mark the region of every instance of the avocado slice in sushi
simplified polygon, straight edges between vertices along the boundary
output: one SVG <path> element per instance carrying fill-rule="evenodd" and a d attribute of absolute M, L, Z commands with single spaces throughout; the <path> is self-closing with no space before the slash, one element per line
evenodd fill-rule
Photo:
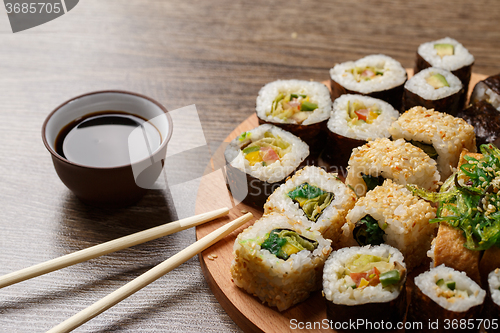
<path fill-rule="evenodd" d="M 434 44 L 434 48 L 437 52 L 437 53 L 441 58 L 448 55 L 454 55 L 454 46 L 453 44 L 443 43 L 436 43 L 438 44 Z"/>
<path fill-rule="evenodd" d="M 449 87 L 449 84 L 446 79 L 442 74 L 436 73 L 426 78 L 426 82 L 434 88 L 437 89 L 444 87 Z"/>

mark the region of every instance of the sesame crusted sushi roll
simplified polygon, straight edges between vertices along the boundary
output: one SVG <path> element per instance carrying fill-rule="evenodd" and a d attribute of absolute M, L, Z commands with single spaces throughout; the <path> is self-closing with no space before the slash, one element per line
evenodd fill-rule
<path fill-rule="evenodd" d="M 345 217 L 349 209 L 353 207 L 356 200 L 356 196 L 354 192 L 341 181 L 338 179 L 336 174 L 328 173 L 319 167 L 309 166 L 298 171 L 294 176 L 290 178 L 271 195 L 264 206 L 264 213 L 278 212 L 286 214 L 290 219 L 312 231 L 320 231 L 324 238 L 332 240 L 333 246 L 337 247 L 339 241 L 343 237 L 341 229 L 345 222 Z"/>
<path fill-rule="evenodd" d="M 298 80 L 279 80 L 267 84 L 260 90 L 256 103 L 256 111 L 260 124 L 268 123 L 279 127 L 296 135 L 309 145 L 311 150 L 319 150 L 323 143 L 322 139 L 326 133 L 326 123 L 330 114 L 332 104 L 328 88 L 323 83 Z"/>
<path fill-rule="evenodd" d="M 323 293 L 326 300 L 327 318 L 334 322 L 345 322 L 351 320 L 363 319 L 370 322 L 380 322 L 382 318 L 386 323 L 390 322 L 394 329 L 396 323 L 403 320 L 406 310 L 406 270 L 403 256 L 399 250 L 385 244 L 377 246 L 371 246 L 343 248 L 332 253 L 325 264 L 323 275 Z"/>
<path fill-rule="evenodd" d="M 344 94 L 359 94 L 366 95 L 386 101 L 393 106 L 396 110 L 400 110 L 402 101 L 403 87 L 407 77 L 406 71 L 399 62 L 388 56 L 379 54 L 380 55 L 370 55 L 355 61 L 351 61 L 335 65 L 330 71 L 332 95 L 332 101 Z"/>
<path fill-rule="evenodd" d="M 361 147 L 355 148 L 349 160 L 348 173 L 346 179 L 346 183 L 354 189 L 359 196 L 364 196 L 366 192 L 383 183 L 384 179 L 391 179 L 396 183 L 403 185 L 410 184 L 415 184 L 430 191 L 434 191 L 438 188 L 438 184 L 440 177 L 436 167 L 436 162 L 427 155 L 423 150 L 408 143 L 401 139 L 394 141 L 384 138 L 371 141 Z"/>
<path fill-rule="evenodd" d="M 244 202 L 261 209 L 268 196 L 294 172 L 309 154 L 309 147 L 301 140 L 292 134 L 277 127 L 266 124 L 249 131 L 245 132 L 230 142 L 225 151 L 226 166 L 226 175 L 229 188 L 234 198 Z"/>
<path fill-rule="evenodd" d="M 441 265 L 419 275 L 414 280 L 416 287 L 413 291 L 408 314 L 408 321 L 413 322 L 434 322 L 438 320 L 439 324 L 432 332 L 449 332 L 451 327 L 446 330 L 445 319 L 458 321 L 477 318 L 480 313 L 481 309 L 486 293 L 478 284 L 468 277 L 465 273 L 457 271 L 451 268 Z"/>
<path fill-rule="evenodd" d="M 347 214 L 347 223 L 344 229 L 349 228 L 355 241 L 361 246 L 370 244 L 375 245 L 385 243 L 398 249 L 403 253 L 408 269 L 412 270 L 423 262 L 430 247 L 436 224 L 430 224 L 429 220 L 435 217 L 436 209 L 428 202 L 415 196 L 403 186 L 394 183 L 390 180 L 385 180 L 382 186 L 377 186 L 374 190 L 367 192 L 366 196 L 359 199 L 352 210 Z"/>
<path fill-rule="evenodd" d="M 234 257 L 231 267 L 231 272 L 234 283 L 270 306 L 276 306 L 279 311 L 283 311 L 307 298 L 311 292 L 321 288 L 321 280 L 324 263 L 331 251 L 329 240 L 325 240 L 318 231 L 309 231 L 297 224 L 292 224 L 286 216 L 274 213 L 264 216 L 253 225 L 238 235 L 234 245 Z"/>
<path fill-rule="evenodd" d="M 454 115 L 464 106 L 462 102 L 464 91 L 463 86 L 459 78 L 448 71 L 440 68 L 430 67 L 421 71 L 408 80 L 405 84 L 403 98 L 403 110 L 407 110 L 415 106 L 422 106 L 429 109 L 435 109 L 439 111 Z"/>
<path fill-rule="evenodd" d="M 468 88 L 472 71 L 472 66 L 474 63 L 474 58 L 464 46 L 454 39 L 447 37 L 442 39 L 426 43 L 420 45 L 417 52 L 417 57 L 415 69 L 415 74 L 429 67 L 435 67 L 444 69 L 449 71 L 459 78 L 463 85 L 464 89 L 463 99 L 460 106 L 463 108 L 468 91 Z"/>
<path fill-rule="evenodd" d="M 336 99 L 333 105 L 333 110 L 327 125 L 329 130 L 326 148 L 323 154 L 323 158 L 330 163 L 339 166 L 346 166 L 353 149 L 377 138 L 387 138 L 390 136 L 388 129 L 392 123 L 399 117 L 399 112 L 394 109 L 390 104 L 379 99 L 361 95 L 345 94 Z"/>
<path fill-rule="evenodd" d="M 464 148 L 472 152 L 476 152 L 476 143 L 475 139 L 474 128 L 462 119 L 432 110 L 428 110 L 423 107 L 414 107 L 401 115 L 397 121 L 393 123 L 389 130 L 393 139 L 403 139 L 422 149 L 432 158 L 437 161 L 437 167 L 443 181 L 449 177 L 458 163 L 461 153 Z"/>

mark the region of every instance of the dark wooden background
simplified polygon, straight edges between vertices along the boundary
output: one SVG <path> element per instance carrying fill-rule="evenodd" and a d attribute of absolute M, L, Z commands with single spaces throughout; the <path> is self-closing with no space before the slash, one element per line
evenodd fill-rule
<path fill-rule="evenodd" d="M 476 58 L 473 72 L 490 75 L 500 73 L 500 4 L 497 0 L 399 1 L 268 1 L 190 0 L 168 1 L 82 0 L 71 12 L 47 24 L 13 35 L 5 10 L 0 10 L 0 274 L 4 274 L 108 240 L 192 214 L 194 210 L 196 180 L 177 186 L 175 190 L 153 190 L 136 205 L 126 209 L 98 209 L 84 205 L 67 190 L 57 177 L 48 153 L 42 143 L 40 129 L 47 114 L 67 99 L 86 92 L 107 89 L 123 89 L 145 94 L 159 101 L 171 110 L 196 103 L 206 140 L 216 145 L 254 111 L 256 96 L 261 86 L 276 79 L 328 80 L 328 71 L 335 63 L 357 59 L 368 54 L 384 53 L 400 61 L 404 67 L 413 67 L 417 46 L 424 42 L 448 36 L 461 41 Z M 111 292 L 158 263 L 195 241 L 194 231 L 190 230 L 8 287 L 0 290 L 0 332 L 44 332 Z M 76 330 L 82 332 L 215 332 L 239 330 L 217 302 L 204 280 L 196 257 L 180 267 Z M 188 178 L 207 162 L 201 155 L 181 155 L 188 167 L 170 168 L 171 175 Z M 196 139 L 188 134 L 190 118 L 176 126 L 179 147 Z"/>

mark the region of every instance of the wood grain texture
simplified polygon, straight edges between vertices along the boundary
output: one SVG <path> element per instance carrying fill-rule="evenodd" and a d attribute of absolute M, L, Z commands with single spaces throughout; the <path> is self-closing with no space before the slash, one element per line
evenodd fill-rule
<path fill-rule="evenodd" d="M 384 53 L 394 57 L 406 67 L 413 67 L 416 47 L 421 43 L 446 36 L 457 38 L 476 56 L 474 72 L 491 75 L 500 72 L 500 28 L 497 23 L 500 12 L 500 3 L 494 0 L 396 1 L 283 1 L 176 0 L 108 1 L 84 0 L 64 16 L 41 26 L 15 34 L 11 32 L 7 15 L 0 15 L 0 274 L 4 274 L 90 246 L 186 216 L 194 214 L 197 185 L 195 181 L 173 188 L 150 191 L 137 205 L 122 210 L 96 209 L 82 204 L 62 184 L 55 173 L 49 155 L 41 141 L 40 129 L 47 114 L 67 99 L 86 92 L 107 89 L 129 90 L 150 96 L 172 110 L 196 103 L 207 142 L 220 143 L 254 111 L 256 95 L 261 87 L 272 80 L 296 78 L 323 81 L 328 79 L 328 70 L 334 63 L 355 59 L 371 53 Z M 40 332 L 56 325 L 195 241 L 195 231 L 187 230 L 180 233 L 112 254 L 0 290 L 0 332 Z M 192 259 L 135 295 L 85 324 L 77 332 L 210 332 L 241 331 L 218 304 L 204 279 L 197 259 Z M 166 170 L 172 179 L 191 176 L 207 160 L 198 154 L 181 156 L 186 166 Z M 188 133 L 187 128 L 180 126 L 173 132 Z M 184 144 L 197 140 L 185 134 Z M 185 124 L 193 120 L 186 116 Z"/>

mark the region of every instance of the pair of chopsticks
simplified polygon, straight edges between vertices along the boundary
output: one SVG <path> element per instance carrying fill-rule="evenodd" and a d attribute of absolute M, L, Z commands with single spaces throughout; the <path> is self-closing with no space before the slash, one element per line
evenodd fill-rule
<path fill-rule="evenodd" d="M 196 226 L 228 214 L 229 210 L 225 207 L 217 210 L 166 224 L 123 237 L 38 264 L 0 277 L 0 288 L 57 270 L 75 264 L 155 239 Z M 254 217 L 250 212 L 230 222 L 224 225 L 138 277 L 50 330 L 46 333 L 69 332 L 108 309 L 177 267 L 189 259 L 217 242 Z"/>

